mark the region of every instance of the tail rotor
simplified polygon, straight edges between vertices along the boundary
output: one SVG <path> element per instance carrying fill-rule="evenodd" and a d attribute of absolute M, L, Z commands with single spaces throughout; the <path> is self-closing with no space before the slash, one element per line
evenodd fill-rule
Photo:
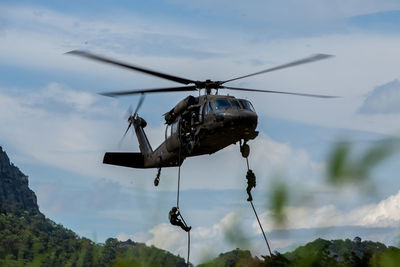
<path fill-rule="evenodd" d="M 138 113 L 138 112 L 144 101 L 145 95 L 143 94 L 142 93 L 136 108 L 134 112 L 132 112 L 133 110 L 132 105 L 130 105 L 127 111 L 126 115 L 128 123 L 129 123 L 127 128 L 124 134 L 119 143 L 119 147 L 120 147 L 124 139 L 130 128 L 133 124 L 136 119 L 137 119 Z"/>

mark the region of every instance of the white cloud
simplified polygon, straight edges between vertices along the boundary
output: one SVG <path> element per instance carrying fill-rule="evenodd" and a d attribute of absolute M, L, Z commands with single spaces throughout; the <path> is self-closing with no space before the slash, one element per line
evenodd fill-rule
<path fill-rule="evenodd" d="M 396 113 L 400 113 L 400 83 L 397 79 L 393 81 L 377 87 L 367 96 L 359 110 L 361 113 L 368 114 L 383 114 Z"/>
<path fill-rule="evenodd" d="M 368 226 L 375 227 L 400 227 L 400 191 L 395 195 L 393 195 L 382 201 L 377 204 L 369 205 L 361 208 L 354 211 L 354 215 L 355 219 L 354 225 Z"/>
<path fill-rule="evenodd" d="M 261 191 L 269 185 L 269 178 L 274 176 L 278 173 L 283 173 L 287 179 L 293 182 L 302 180 L 306 178 L 310 186 L 314 182 L 322 176 L 324 168 L 322 164 L 311 160 L 307 152 L 302 149 L 294 149 L 290 145 L 274 141 L 264 133 L 260 133 L 256 139 L 249 142 L 251 150 L 249 158 L 249 164 L 257 176 L 257 186 Z M 229 189 L 246 188 L 246 183 L 245 176 L 247 169 L 246 162 L 239 152 L 239 145 L 237 144 L 228 147 L 214 154 L 191 158 L 186 159 L 181 169 L 182 181 L 181 186 L 185 189 Z M 165 174 L 176 176 L 175 171 L 165 170 Z M 291 166 L 288 170 L 287 166 Z"/>
<path fill-rule="evenodd" d="M 385 227 L 393 227 L 397 229 L 400 225 L 400 191 L 396 194 L 375 204 L 362 206 L 348 211 L 342 211 L 331 204 L 318 207 L 287 207 L 285 211 L 287 222 L 285 226 L 278 226 L 273 224 L 270 211 L 263 212 L 260 217 L 263 227 L 274 250 L 287 248 L 291 245 L 313 240 L 318 237 L 333 238 L 351 238 L 348 233 L 339 233 L 341 228 L 336 232 L 325 232 L 317 230 L 332 227 L 345 227 L 349 226 L 362 228 L 348 228 L 354 231 L 362 232 L 364 237 L 373 238 L 382 242 L 390 240 L 390 229 L 385 234 L 384 238 L 377 236 L 374 227 L 381 229 Z M 200 226 L 191 229 L 191 257 L 194 263 L 204 262 L 205 256 L 214 257 L 219 253 L 235 249 L 237 245 L 226 240 L 227 229 L 241 229 L 252 245 L 241 248 L 252 250 L 253 255 L 266 255 L 266 250 L 259 226 L 252 213 L 242 213 L 229 212 L 220 221 L 208 227 Z M 125 240 L 129 238 L 137 242 L 143 242 L 175 253 L 185 257 L 187 250 L 187 234 L 178 227 L 164 223 L 155 226 L 147 232 L 141 232 L 131 235 L 122 232 L 117 236 L 119 240 Z M 301 242 L 295 238 L 296 234 L 293 230 L 304 231 Z M 278 234 L 273 231 L 283 229 L 293 232 L 294 236 L 290 236 L 289 232 Z"/>
<path fill-rule="evenodd" d="M 344 212 L 338 209 L 333 205 L 326 205 L 318 207 L 286 207 L 284 211 L 286 221 L 286 225 L 275 225 L 272 213 L 269 211 L 264 212 L 261 216 L 265 228 L 268 231 L 279 229 L 291 229 L 314 228 L 344 226 L 380 227 L 400 227 L 400 191 L 395 195 L 393 195 L 383 200 L 376 204 L 372 204 L 363 206 Z M 252 226 L 254 230 L 260 232 L 257 221 L 253 221 Z"/>
<path fill-rule="evenodd" d="M 107 115 L 104 108 L 99 104 L 101 97 L 91 93 L 73 90 L 58 83 L 52 82 L 45 87 L 28 93 L 20 99 L 22 105 L 29 107 L 39 108 L 43 108 L 49 111 L 60 112 L 74 112 L 86 114 L 99 113 L 103 115 Z"/>
<path fill-rule="evenodd" d="M 117 136 L 117 127 L 109 122 L 109 114 L 122 114 L 114 105 L 103 107 L 99 100 L 85 93 L 76 92 L 66 88 L 60 89 L 56 84 L 52 84 L 45 88 L 36 90 L 36 97 L 32 98 L 30 94 L 12 97 L 5 94 L 0 95 L 0 122 L 8 127 L 1 127 L 0 134 L 3 141 L 13 146 L 33 160 L 71 171 L 92 176 L 103 177 L 102 154 L 107 146 L 111 146 L 110 135 Z M 61 104 L 65 107 L 60 109 Z"/>
<path fill-rule="evenodd" d="M 283 229 L 292 229 L 313 228 L 337 226 L 341 223 L 340 217 L 341 213 L 334 205 L 327 205 L 320 207 L 316 208 L 308 207 L 287 207 L 284 209 L 285 219 L 285 224 L 281 224 L 277 225 L 274 223 L 274 219 L 271 212 L 269 211 L 264 212 L 260 217 L 265 228 L 268 231 Z M 261 234 L 260 229 L 257 221 L 253 221 L 252 226 L 254 230 Z"/>
<path fill-rule="evenodd" d="M 96 101 L 96 97 L 92 94 L 85 92 L 80 92 L 69 90 L 65 90 L 55 83 L 51 83 L 42 93 L 42 97 L 46 97 L 50 99 L 56 103 L 59 102 L 64 102 L 67 104 L 71 105 L 79 112 L 83 111 L 88 112 L 98 111 L 98 109 L 94 110 L 94 105 Z"/>
<path fill-rule="evenodd" d="M 238 213 L 230 212 L 217 223 L 208 228 L 204 227 L 198 227 L 194 228 L 190 231 L 191 245 L 191 252 L 190 261 L 196 264 L 203 262 L 208 258 L 215 257 L 221 252 L 235 249 L 237 244 L 232 244 L 226 241 L 225 234 L 228 229 L 236 229 L 240 223 Z M 123 241 L 129 239 L 129 238 L 137 242 L 145 242 L 148 246 L 152 245 L 169 251 L 175 254 L 186 258 L 188 241 L 187 238 L 187 233 L 178 227 L 163 223 L 155 226 L 146 233 L 141 232 L 131 235 L 124 233 L 118 234 L 117 238 Z"/>

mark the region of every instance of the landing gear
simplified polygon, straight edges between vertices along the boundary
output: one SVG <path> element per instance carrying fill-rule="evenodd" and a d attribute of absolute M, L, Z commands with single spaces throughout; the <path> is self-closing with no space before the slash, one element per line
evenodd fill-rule
<path fill-rule="evenodd" d="M 160 180 L 161 168 L 158 168 L 158 171 L 156 177 L 154 181 L 154 185 L 157 186 L 158 186 Z"/>

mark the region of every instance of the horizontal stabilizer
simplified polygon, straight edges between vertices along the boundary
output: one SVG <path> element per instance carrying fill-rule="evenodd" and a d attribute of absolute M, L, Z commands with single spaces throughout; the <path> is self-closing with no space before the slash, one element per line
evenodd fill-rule
<path fill-rule="evenodd" d="M 144 168 L 144 158 L 142 154 L 140 153 L 119 152 L 106 152 L 104 156 L 103 162 L 104 164 L 108 164 L 122 166 L 134 168 Z"/>

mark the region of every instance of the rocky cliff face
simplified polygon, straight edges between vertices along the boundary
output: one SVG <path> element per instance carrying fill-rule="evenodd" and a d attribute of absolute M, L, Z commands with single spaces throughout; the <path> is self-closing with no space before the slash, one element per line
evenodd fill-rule
<path fill-rule="evenodd" d="M 28 211 L 32 213 L 39 213 L 36 196 L 33 191 L 29 189 L 28 184 L 28 177 L 20 171 L 18 167 L 14 166 L 10 161 L 7 155 L 0 145 L 0 205 L 1 211 L 11 212 L 15 212 Z"/>

